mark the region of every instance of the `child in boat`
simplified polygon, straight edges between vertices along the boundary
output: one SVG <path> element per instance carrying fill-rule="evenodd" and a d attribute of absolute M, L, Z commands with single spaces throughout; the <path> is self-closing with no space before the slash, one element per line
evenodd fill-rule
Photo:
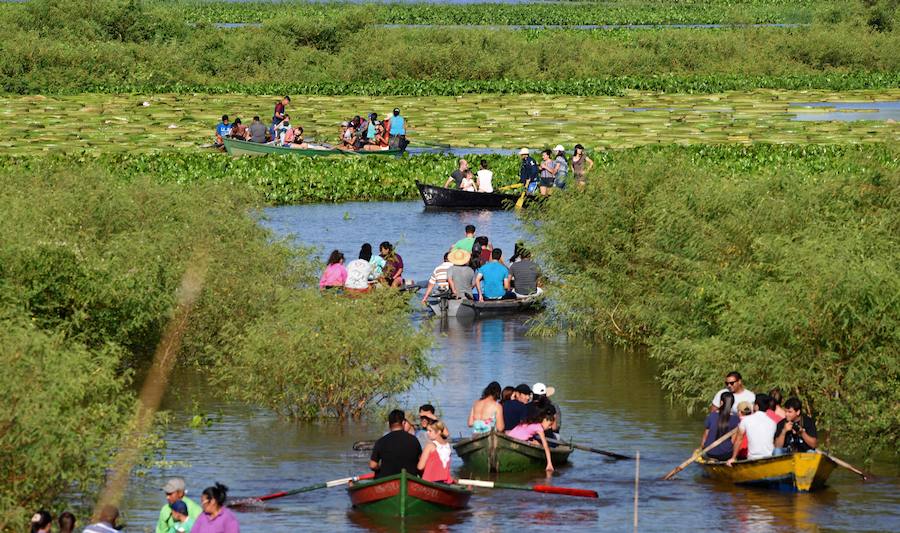
<path fill-rule="evenodd" d="M 545 436 L 545 431 L 552 427 L 554 420 L 553 414 L 546 411 L 538 411 L 505 434 L 511 437 L 520 440 L 527 441 L 538 436 L 545 453 L 547 461 L 546 471 L 551 472 L 554 470 L 551 458 L 549 445 Z"/>
<path fill-rule="evenodd" d="M 464 175 L 459 187 L 462 190 L 470 192 L 475 192 L 476 190 L 474 176 L 471 171 L 467 171 Z"/>
<path fill-rule="evenodd" d="M 423 472 L 422 477 L 425 481 L 448 483 L 454 483 L 450 473 L 450 466 L 451 446 L 446 436 L 449 432 L 443 422 L 439 420 L 429 423 L 427 429 L 427 435 L 429 442 L 423 450 L 417 465 L 418 469 Z"/>

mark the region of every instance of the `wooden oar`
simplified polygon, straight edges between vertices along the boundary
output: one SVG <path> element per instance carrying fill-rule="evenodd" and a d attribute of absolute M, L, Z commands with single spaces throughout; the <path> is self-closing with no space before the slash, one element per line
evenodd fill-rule
<path fill-rule="evenodd" d="M 698 457 L 722 443 L 733 436 L 732 435 L 736 432 L 738 428 L 734 428 L 713 442 L 705 448 L 699 451 L 695 451 L 694 454 L 680 465 L 671 471 L 662 478 L 664 480 L 669 480 L 679 472 L 695 461 L 697 457 Z"/>
<path fill-rule="evenodd" d="M 527 190 L 526 192 L 524 189 L 519 198 L 516 202 L 515 205 L 515 209 L 522 209 L 524 205 Z"/>
<path fill-rule="evenodd" d="M 510 184 L 512 185 L 503 186 L 498 188 L 497 191 L 502 191 L 515 189 L 519 188 L 523 186 L 524 185 L 520 183 Z"/>
<path fill-rule="evenodd" d="M 829 453 L 825 452 L 819 452 L 832 460 L 838 465 L 849 470 L 854 473 L 860 476 L 865 480 L 871 480 L 874 476 L 865 472 L 842 460 Z"/>
<path fill-rule="evenodd" d="M 372 440 L 362 440 L 354 442 L 351 448 L 355 451 L 369 451 L 373 448 L 376 441 Z M 451 438 L 447 440 L 452 444 L 454 444 L 465 439 L 459 438 Z"/>
<path fill-rule="evenodd" d="M 238 507 L 256 504 L 266 501 L 300 493 L 306 492 L 343 485 L 355 481 L 374 478 L 374 472 L 362 475 L 337 479 L 287 491 L 281 491 L 266 495 L 236 500 L 228 504 L 229 507 Z"/>
<path fill-rule="evenodd" d="M 599 498 L 598 493 L 592 490 L 542 485 L 534 485 L 534 486 L 487 481 L 468 479 L 460 479 L 455 482 L 461 485 L 489 488 L 520 490 L 564 495 L 591 498 Z"/>
<path fill-rule="evenodd" d="M 635 459 L 630 456 L 604 450 L 592 448 L 587 446 L 575 444 L 548 438 L 546 442 L 560 445 L 569 446 L 576 449 L 600 454 L 617 459 L 622 459 L 630 460 Z"/>

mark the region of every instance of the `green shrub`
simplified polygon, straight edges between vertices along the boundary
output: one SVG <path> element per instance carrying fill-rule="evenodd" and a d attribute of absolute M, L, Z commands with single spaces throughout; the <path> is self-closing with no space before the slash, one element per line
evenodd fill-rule
<path fill-rule="evenodd" d="M 900 441 L 900 413 L 894 408 L 900 400 L 900 320 L 900 247 L 896 246 L 900 228 L 900 153 L 893 145 L 867 148 L 824 147 L 637 150 L 611 160 L 601 160 L 601 169 L 583 194 L 554 195 L 546 209 L 536 212 L 540 254 L 550 272 L 560 280 L 553 317 L 570 330 L 613 341 L 648 345 L 651 356 L 661 362 L 661 381 L 677 400 L 705 407 L 727 372 L 738 368 L 753 391 L 778 386 L 788 395 L 799 395 L 824 429 L 843 447 L 896 450 Z"/>
<path fill-rule="evenodd" d="M 104 467 L 119 443 L 122 429 L 135 403 L 129 387 L 130 375 L 116 372 L 121 354 L 113 344 L 90 350 L 79 343 L 66 340 L 64 334 L 41 331 L 25 317 L 5 309 L 0 313 L 0 364 L 3 368 L 0 378 L 0 391 L 5 407 L 0 414 L 0 477 L 5 481 L 0 488 L 0 531 L 19 531 L 34 510 L 57 504 L 63 494 L 80 494 L 88 498 L 104 480 Z"/>
<path fill-rule="evenodd" d="M 424 379 L 437 376 L 435 369 L 428 364 L 425 349 L 430 346 L 430 335 L 410 329 L 408 297 L 395 291 L 383 290 L 357 299 L 339 295 L 321 295 L 314 289 L 287 292 L 265 315 L 250 325 L 236 349 L 219 360 L 214 380 L 232 396 L 242 401 L 268 407 L 287 416 L 302 418 L 325 416 L 358 417 L 368 408 Z"/>

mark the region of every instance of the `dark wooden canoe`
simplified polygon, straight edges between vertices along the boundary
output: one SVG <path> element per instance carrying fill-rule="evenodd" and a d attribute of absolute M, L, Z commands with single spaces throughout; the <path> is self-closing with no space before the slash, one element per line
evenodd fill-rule
<path fill-rule="evenodd" d="M 468 469 L 475 472 L 507 472 L 540 471 L 544 470 L 546 466 L 546 456 L 541 445 L 512 438 L 503 433 L 493 431 L 489 433 L 479 434 L 454 444 L 455 451 L 461 458 Z M 567 463 L 573 448 L 566 445 L 560 445 L 554 448 L 550 448 L 552 460 L 554 467 Z"/>
<path fill-rule="evenodd" d="M 456 485 L 428 482 L 403 470 L 401 474 L 354 484 L 347 489 L 353 506 L 362 511 L 379 515 L 400 517 L 426 515 L 437 512 L 450 511 L 465 508 L 472 494 L 471 489 Z"/>
<path fill-rule="evenodd" d="M 543 304 L 543 293 L 542 289 L 538 288 L 538 292 L 534 294 L 513 299 L 476 301 L 465 299 L 461 300 L 455 314 L 458 318 L 479 318 L 485 316 L 491 316 L 529 312 L 539 309 Z"/>
<path fill-rule="evenodd" d="M 353 156 L 388 155 L 399 155 L 403 152 L 399 150 L 389 150 L 369 151 L 363 150 L 357 151 L 328 148 L 317 148 L 299 149 L 277 146 L 270 144 L 264 144 L 226 138 L 223 140 L 226 151 L 232 155 L 265 155 L 270 154 L 312 156 L 346 155 Z"/>
<path fill-rule="evenodd" d="M 415 181 L 426 208 L 445 209 L 513 209 L 519 198 L 519 194 L 472 192 L 429 185 Z M 534 196 L 526 196 L 526 204 L 532 200 Z"/>

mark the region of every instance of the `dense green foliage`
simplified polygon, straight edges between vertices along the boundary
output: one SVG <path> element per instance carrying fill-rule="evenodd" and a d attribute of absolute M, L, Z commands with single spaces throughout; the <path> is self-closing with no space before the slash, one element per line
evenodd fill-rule
<path fill-rule="evenodd" d="M 272 310 L 295 298 L 324 316 L 343 313 L 345 328 L 366 328 L 385 302 L 362 300 L 356 303 L 357 315 L 344 312 L 343 302 L 320 297 L 312 286 L 320 268 L 304 250 L 274 241 L 247 211 L 257 205 L 254 193 L 222 183 L 169 184 L 147 179 L 136 172 L 127 180 L 88 161 L 61 165 L 34 160 L 27 166 L 9 165 L 0 170 L 0 316 L 2 323 L 0 360 L 5 370 L 0 379 L 0 390 L 9 407 L 0 419 L 0 469 L 5 481 L 0 489 L 0 529 L 27 522 L 26 510 L 57 504 L 64 493 L 91 498 L 125 429 L 122 423 L 134 404 L 130 390 L 131 368 L 147 365 L 162 328 L 171 315 L 176 289 L 188 264 L 198 256 L 207 257 L 205 284 L 187 324 L 179 361 L 208 370 L 219 360 L 241 354 L 243 336 L 250 326 L 260 329 L 276 318 Z M 394 327 L 370 332 L 365 341 L 419 352 L 393 352 L 400 362 L 384 369 L 384 383 L 408 384 L 425 365 L 421 339 L 410 326 L 408 314 L 393 301 Z M 314 336 L 304 339 L 305 346 L 326 362 L 339 356 L 329 338 Z M 339 411 L 340 404 L 329 411 L 328 398 L 317 399 L 322 415 Z M 281 351 L 276 360 L 286 362 L 293 354 Z M 266 353 L 274 354 L 284 347 L 274 342 Z M 369 380 L 364 378 L 359 390 L 369 391 Z M 258 338 L 254 349 L 267 340 Z"/>
<path fill-rule="evenodd" d="M 165 7 L 115 0 L 66 2 L 66 8 L 85 16 L 61 17 L 57 1 L 34 0 L 21 9 L 0 11 L 0 29 L 7 37 L 0 42 L 0 84 L 4 91 L 26 94 L 39 92 L 218 91 L 325 94 L 455 94 L 484 91 L 613 94 L 628 88 L 674 91 L 714 91 L 755 87 L 810 88 L 896 87 L 900 65 L 900 32 L 888 31 L 895 14 L 885 20 L 884 31 L 872 30 L 862 15 L 800 28 L 739 28 L 704 31 L 671 29 L 614 32 L 548 31 L 498 31 L 475 29 L 376 29 L 371 10 L 346 8 L 333 15 L 298 15 L 288 10 L 257 28 L 219 30 L 209 26 L 172 22 L 182 15 Z"/>
<path fill-rule="evenodd" d="M 814 2 L 807 0 L 784 1 L 776 0 L 737 1 L 733 0 L 692 1 L 627 0 L 618 2 L 502 4 L 498 3 L 466 4 L 393 3 L 368 5 L 374 20 L 382 24 L 487 25 L 523 25 L 676 24 L 746 23 L 809 23 L 817 13 L 843 3 L 834 1 Z M 184 0 L 161 2 L 182 12 L 187 20 L 194 22 L 225 23 L 259 22 L 287 12 L 306 17 L 333 16 L 351 6 L 345 3 L 269 2 L 233 2 Z"/>
<path fill-rule="evenodd" d="M 340 295 L 320 296 L 310 291 L 284 293 L 266 314 L 250 325 L 235 353 L 222 357 L 214 380 L 235 397 L 248 403 L 265 405 L 287 416 L 308 418 L 320 416 L 357 417 L 371 406 L 407 389 L 417 381 L 437 375 L 422 352 L 430 345 L 430 334 L 423 332 L 410 334 L 407 296 L 387 289 L 358 299 Z"/>
<path fill-rule="evenodd" d="M 773 386 L 799 397 L 841 446 L 897 451 L 900 440 L 900 324 L 900 162 L 897 146 L 849 147 L 764 147 L 636 150 L 605 166 L 582 194 L 555 195 L 545 209 L 535 213 L 541 256 L 549 271 L 563 283 L 554 293 L 555 309 L 544 327 L 559 323 L 572 331 L 607 340 L 648 345 L 651 356 L 661 362 L 661 382 L 677 399 L 705 406 L 728 371 L 740 369 L 749 388 L 764 391 Z"/>

